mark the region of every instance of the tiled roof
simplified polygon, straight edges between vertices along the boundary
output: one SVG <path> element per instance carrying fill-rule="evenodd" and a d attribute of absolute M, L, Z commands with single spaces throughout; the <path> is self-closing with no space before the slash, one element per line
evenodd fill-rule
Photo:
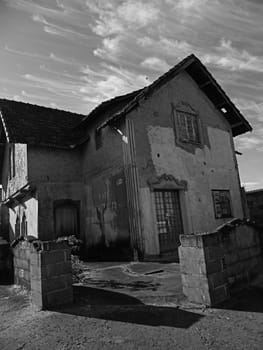
<path fill-rule="evenodd" d="M 116 114 L 117 113 L 124 108 L 140 94 L 144 89 L 140 89 L 124 95 L 118 96 L 108 100 L 104 101 L 93 109 L 83 120 L 83 122 L 90 121 L 95 119 L 99 116 L 103 115 L 105 117 L 109 117 Z"/>
<path fill-rule="evenodd" d="M 20 143 L 42 145 L 57 147 L 63 147 L 67 148 L 81 142 L 85 136 L 82 128 L 75 129 L 74 127 L 80 123 L 84 116 L 79 114 L 73 113 L 66 111 L 20 102 L 3 99 L 0 99 L 0 111 L 2 120 L 9 143 Z"/>
<path fill-rule="evenodd" d="M 125 115 L 135 107 L 138 106 L 139 102 L 149 96 L 155 91 L 171 79 L 184 70 L 189 74 L 203 92 L 209 98 L 216 108 L 231 125 L 233 136 L 237 136 L 253 129 L 248 122 L 226 94 L 207 69 L 194 54 L 188 56 L 148 86 L 143 89 L 139 90 L 123 96 L 118 97 L 102 103 L 93 110 L 82 122 L 85 123 L 103 114 L 107 113 L 105 121 L 99 127 L 103 127 L 117 119 Z"/>

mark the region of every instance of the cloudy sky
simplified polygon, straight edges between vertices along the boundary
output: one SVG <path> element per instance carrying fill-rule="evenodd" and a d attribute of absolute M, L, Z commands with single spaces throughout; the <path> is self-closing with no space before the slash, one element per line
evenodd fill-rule
<path fill-rule="evenodd" d="M 263 188 L 263 14 L 263 0 L 31 0 L 0 0 L 0 97 L 24 101 L 73 111 L 86 114 L 101 101 L 142 87 L 147 85 L 192 52 L 199 57 L 251 124 L 254 130 L 236 139 L 236 149 L 244 154 L 238 157 L 242 183 L 249 189 L 256 188 Z"/>

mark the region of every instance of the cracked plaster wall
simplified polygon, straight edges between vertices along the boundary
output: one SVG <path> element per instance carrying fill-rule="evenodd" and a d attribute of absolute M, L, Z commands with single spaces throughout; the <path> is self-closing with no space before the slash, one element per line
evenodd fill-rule
<path fill-rule="evenodd" d="M 165 174 L 170 175 L 179 182 L 183 180 L 186 184 L 186 190 L 180 190 L 180 198 L 184 229 L 185 233 L 210 231 L 223 223 L 227 219 L 215 219 L 211 189 L 230 189 L 233 216 L 243 218 L 243 212 L 241 202 L 239 178 L 230 125 L 226 121 L 221 113 L 215 109 L 213 105 L 186 73 L 181 73 L 152 94 L 149 98 L 142 102 L 140 108 L 130 113 L 129 118 L 134 120 L 137 155 L 137 162 L 140 184 L 140 206 L 145 247 L 146 254 L 151 255 L 159 254 L 159 245 L 155 214 L 155 207 L 153 193 L 149 185 L 152 177 L 157 179 Z M 183 102 L 187 102 L 200 118 L 201 145 L 190 145 L 178 141 L 174 124 L 174 110 L 176 105 Z M 167 187 L 176 188 L 177 184 L 173 186 L 168 182 Z"/>

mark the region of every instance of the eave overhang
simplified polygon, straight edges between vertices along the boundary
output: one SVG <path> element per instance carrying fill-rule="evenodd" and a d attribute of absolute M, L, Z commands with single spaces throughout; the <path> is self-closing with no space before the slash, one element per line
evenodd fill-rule
<path fill-rule="evenodd" d="M 237 136 L 249 131 L 252 131 L 252 127 L 242 114 L 226 94 L 219 84 L 216 81 L 211 74 L 206 68 L 200 61 L 199 59 L 195 57 L 195 60 L 184 69 L 188 73 L 198 86 L 210 100 L 218 111 L 223 114 L 225 118 L 229 123 L 231 127 L 233 136 Z"/>

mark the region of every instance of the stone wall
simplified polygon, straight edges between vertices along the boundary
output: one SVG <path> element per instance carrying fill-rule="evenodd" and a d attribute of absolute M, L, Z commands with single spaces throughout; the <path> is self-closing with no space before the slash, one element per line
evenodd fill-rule
<path fill-rule="evenodd" d="M 183 291 L 190 301 L 200 303 L 207 305 L 215 305 L 229 298 L 232 292 L 243 287 L 248 284 L 250 280 L 258 274 L 262 268 L 263 259 L 262 252 L 262 247 L 260 241 L 260 232 L 250 224 L 237 219 L 218 228 L 215 232 L 192 235 L 181 235 L 181 247 L 179 248 L 180 264 L 182 276 Z"/>
<path fill-rule="evenodd" d="M 71 303 L 73 300 L 71 263 L 71 250 L 68 245 L 64 242 L 47 241 L 45 242 L 35 241 L 33 244 L 26 241 L 21 241 L 13 248 L 14 256 L 14 265 L 15 283 L 24 286 L 31 291 L 32 299 L 33 304 L 40 309 L 45 309 L 60 304 Z"/>

